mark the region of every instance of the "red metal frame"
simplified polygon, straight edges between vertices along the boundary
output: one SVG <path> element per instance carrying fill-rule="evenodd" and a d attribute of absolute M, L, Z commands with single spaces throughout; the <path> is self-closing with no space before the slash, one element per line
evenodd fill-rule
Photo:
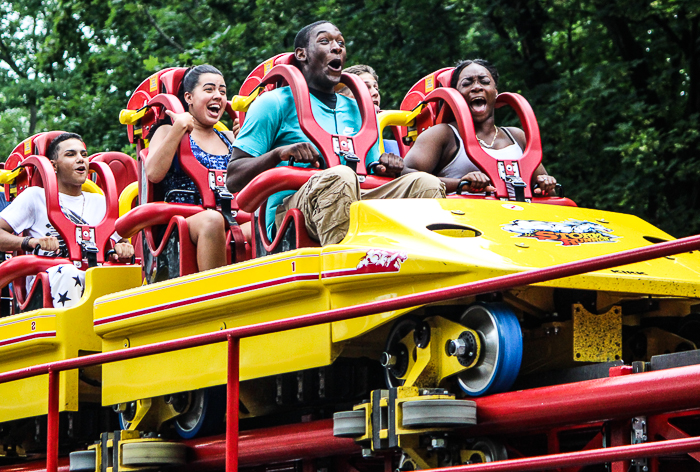
<path fill-rule="evenodd" d="M 240 340 L 232 335 L 228 335 L 228 366 L 227 389 L 227 411 L 226 434 L 226 471 L 238 471 L 239 435 L 239 422 L 231 419 L 237 418 L 239 409 L 239 369 L 240 347 Z"/>
<path fill-rule="evenodd" d="M 56 472 L 58 468 L 58 378 L 62 371 L 228 341 L 227 419 L 238 417 L 239 342 L 242 338 L 365 316 L 425 304 L 498 291 L 700 249 L 700 235 L 676 240 L 579 261 L 389 299 L 240 327 L 106 353 L 101 353 L 34 366 L 0 374 L 0 383 L 49 374 L 47 458 L 47 472 Z M 584 404 L 603 417 L 613 417 L 620 414 L 633 415 L 632 410 L 620 412 L 626 405 L 639 404 L 641 395 L 654 406 L 647 406 L 651 412 L 667 409 L 676 410 L 683 408 L 683 401 L 689 394 L 692 398 L 700 385 L 699 366 L 689 366 L 664 371 L 614 377 L 610 379 L 500 394 L 476 400 L 481 426 L 495 430 L 507 426 L 521 428 L 533 420 L 533 410 L 545 408 L 551 412 L 548 416 L 553 425 L 565 420 L 594 421 L 579 408 L 571 408 L 571 403 Z M 445 471 L 491 471 L 538 470 L 659 455 L 700 451 L 700 438 L 685 438 L 653 443 L 633 445 L 484 464 L 438 469 Z M 238 468 L 238 422 L 228 420 L 227 425 L 226 452 L 226 471 L 231 472 Z M 630 401 L 631 383 L 641 378 L 645 379 L 644 388 L 635 391 L 634 403 Z M 609 397 L 596 398 L 596 388 L 610 387 Z M 548 393 L 550 402 L 544 401 L 543 395 Z M 562 401 L 558 395 L 568 398 L 568 402 Z M 542 424 L 542 415 L 536 420 Z M 651 381 L 656 388 L 649 387 Z"/>

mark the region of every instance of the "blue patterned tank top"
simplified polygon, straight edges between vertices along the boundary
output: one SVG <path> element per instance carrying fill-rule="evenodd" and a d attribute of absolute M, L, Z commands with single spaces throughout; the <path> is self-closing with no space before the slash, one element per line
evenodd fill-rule
<path fill-rule="evenodd" d="M 201 198 L 196 186 L 192 180 L 182 169 L 180 165 L 179 160 L 176 155 L 168 172 L 160 185 L 163 192 L 165 201 L 169 202 L 180 203 L 201 204 Z M 194 141 L 190 134 L 190 143 L 193 154 L 198 161 L 204 166 L 209 169 L 226 170 L 233 145 L 223 133 L 215 129 L 214 131 L 227 146 L 230 154 L 220 155 L 214 155 L 206 152 Z M 183 190 L 187 192 L 178 192 L 178 190 Z"/>

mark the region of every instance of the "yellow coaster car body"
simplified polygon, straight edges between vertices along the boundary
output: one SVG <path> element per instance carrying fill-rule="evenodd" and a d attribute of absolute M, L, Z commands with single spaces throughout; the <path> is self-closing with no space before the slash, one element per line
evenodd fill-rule
<path fill-rule="evenodd" d="M 94 328 L 107 352 L 239 326 L 324 311 L 554 265 L 645 246 L 674 238 L 634 216 L 581 208 L 473 199 L 378 200 L 353 203 L 349 233 L 341 243 L 320 248 L 303 248 L 97 298 L 94 308 Z M 388 327 L 408 309 L 241 340 L 240 380 L 247 380 L 330 365 L 338 356 L 379 358 Z M 700 288 L 700 254 L 695 252 L 547 282 L 510 291 L 504 300 L 520 311 L 552 311 L 551 292 L 556 288 L 599 291 L 599 305 L 614 306 L 622 301 L 650 296 L 679 301 L 673 308 L 680 317 L 688 313 Z M 110 405 L 226 383 L 226 345 L 218 344 L 109 364 L 103 367 L 103 404 Z M 448 303 L 470 304 L 474 299 Z"/>
<path fill-rule="evenodd" d="M 100 296 L 140 285 L 141 281 L 140 267 L 134 266 L 93 267 L 86 272 L 86 288 L 80 303 L 70 308 L 45 308 L 0 318 L 0 372 L 6 372 L 95 353 L 102 351 L 101 341 L 92 328 L 93 320 L 93 303 Z M 47 414 L 48 404 L 48 375 L 43 375 L 16 381 L 0 384 L 0 423 L 13 420 L 38 416 Z M 99 402 L 99 390 L 79 380 L 78 369 L 60 373 L 59 411 L 77 411 L 80 401 Z M 92 369 L 88 376 L 99 381 L 99 370 Z"/>

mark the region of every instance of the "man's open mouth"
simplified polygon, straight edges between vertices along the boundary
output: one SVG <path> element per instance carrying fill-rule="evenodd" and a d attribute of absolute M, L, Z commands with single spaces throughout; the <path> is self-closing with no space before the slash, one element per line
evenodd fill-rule
<path fill-rule="evenodd" d="M 342 70 L 342 63 L 341 59 L 333 59 L 328 63 L 328 67 L 335 72 L 341 72 Z"/>

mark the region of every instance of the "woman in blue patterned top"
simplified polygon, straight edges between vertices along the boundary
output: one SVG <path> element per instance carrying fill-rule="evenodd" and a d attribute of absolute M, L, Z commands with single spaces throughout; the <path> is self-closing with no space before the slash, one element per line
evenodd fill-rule
<path fill-rule="evenodd" d="M 145 166 L 148 179 L 162 189 L 167 201 L 181 203 L 199 203 L 201 199 L 194 183 L 182 170 L 176 155 L 180 142 L 185 133 L 190 133 L 190 142 L 194 156 L 208 169 L 226 169 L 235 136 L 232 131 L 220 132 L 213 127 L 221 119 L 227 103 L 225 79 L 219 70 L 209 65 L 201 65 L 188 69 L 183 78 L 180 100 L 187 111 L 178 115 L 167 109 L 166 114 L 172 119 L 172 125 L 164 124 L 160 126 L 151 133 L 148 157 Z M 197 261 L 199 270 L 206 270 L 226 265 L 226 241 L 224 219 L 220 213 L 212 210 L 205 210 L 187 218 L 190 237 L 197 248 Z M 237 132 L 237 121 L 233 127 Z"/>

